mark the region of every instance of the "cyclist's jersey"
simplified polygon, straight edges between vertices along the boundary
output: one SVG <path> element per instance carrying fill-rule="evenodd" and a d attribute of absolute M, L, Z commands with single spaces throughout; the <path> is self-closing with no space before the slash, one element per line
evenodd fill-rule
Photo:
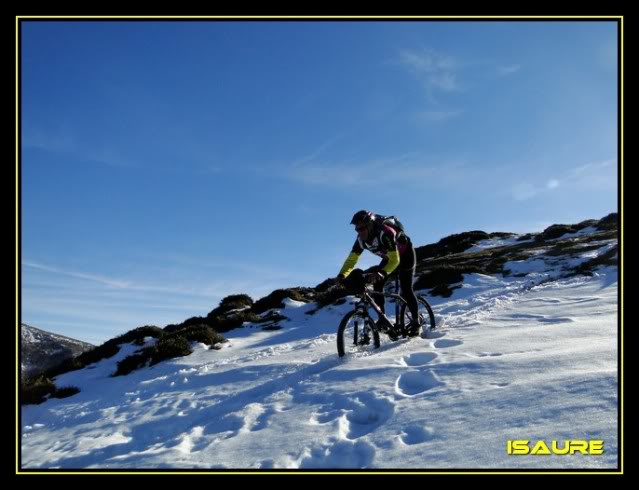
<path fill-rule="evenodd" d="M 381 269 L 388 275 L 396 269 L 400 262 L 400 257 L 407 250 L 410 241 L 404 232 L 398 230 L 388 225 L 384 225 L 380 228 L 376 227 L 370 235 L 365 241 L 358 237 L 355 242 L 350 253 L 345 262 L 339 274 L 346 278 L 354 268 L 361 254 L 365 249 L 383 258 L 385 266 Z"/>
<path fill-rule="evenodd" d="M 408 238 L 403 232 L 399 231 L 388 225 L 385 225 L 379 230 L 375 228 L 366 241 L 363 240 L 358 236 L 351 251 L 352 253 L 361 254 L 364 249 L 368 250 L 372 253 L 385 259 L 390 252 L 397 250 L 401 256 L 407 248 Z"/>

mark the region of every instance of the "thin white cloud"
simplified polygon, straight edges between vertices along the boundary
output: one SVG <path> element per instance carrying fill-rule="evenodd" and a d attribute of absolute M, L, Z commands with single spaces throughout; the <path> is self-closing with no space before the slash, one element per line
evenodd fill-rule
<path fill-rule="evenodd" d="M 610 159 L 597 162 L 593 162 L 573 168 L 568 174 L 565 179 L 565 184 L 581 190 L 610 190 L 618 188 L 618 174 L 617 161 Z"/>
<path fill-rule="evenodd" d="M 571 176 L 575 178 L 580 178 L 584 176 L 590 175 L 604 171 L 611 171 L 616 173 L 616 160 L 609 159 L 602 161 L 592 162 L 573 168 L 571 172 Z"/>
<path fill-rule="evenodd" d="M 460 80 L 460 72 L 462 68 L 462 62 L 452 56 L 428 47 L 418 49 L 404 49 L 399 52 L 398 64 L 408 70 L 423 86 L 427 109 L 418 112 L 415 116 L 414 120 L 418 125 L 425 122 L 430 124 L 444 122 L 459 116 L 465 111 L 456 108 L 444 107 L 443 95 L 451 95 L 465 90 L 463 84 Z"/>
<path fill-rule="evenodd" d="M 549 178 L 544 185 L 527 182 L 523 183 L 519 182 L 511 186 L 510 193 L 512 198 L 517 201 L 524 201 L 538 196 L 546 192 L 554 191 L 561 187 L 562 189 L 567 190 L 571 189 L 606 190 L 614 188 L 617 184 L 617 169 L 615 160 L 605 160 L 603 161 L 593 162 L 575 167 L 565 172 L 563 176 Z"/>
<path fill-rule="evenodd" d="M 512 64 L 514 65 L 506 65 L 498 66 L 497 69 L 497 74 L 502 77 L 511 75 L 521 70 L 522 66 L 517 64 Z"/>
<path fill-rule="evenodd" d="M 126 291 L 121 291 L 117 294 L 101 294 L 93 290 L 89 295 L 78 289 L 68 289 L 61 291 L 54 286 L 44 290 L 36 287 L 24 286 L 22 290 L 23 295 L 30 298 L 29 307 L 35 308 L 45 304 L 67 305 L 72 310 L 106 308 L 131 308 L 134 304 L 136 308 L 150 310 L 175 310 L 198 311 L 209 306 L 209 302 L 198 299 L 198 301 L 189 301 L 183 297 L 177 296 L 142 295 L 133 297 Z"/>
<path fill-rule="evenodd" d="M 553 191 L 560 187 L 561 184 L 559 180 L 555 178 L 551 178 L 543 185 L 538 185 L 528 182 L 522 183 L 518 183 L 512 186 L 511 193 L 512 198 L 517 201 L 525 201 L 536 197 L 544 193 Z"/>
<path fill-rule="evenodd" d="M 288 179 L 306 184 L 336 188 L 349 188 L 355 185 L 361 186 L 376 185 L 379 181 L 381 174 L 388 188 L 395 186 L 399 188 L 412 187 L 421 188 L 435 186 L 439 187 L 454 185 L 458 186 L 463 182 L 471 181 L 474 177 L 474 173 L 463 159 L 442 161 L 433 157 L 427 157 L 414 154 L 408 154 L 390 158 L 369 160 L 358 162 L 349 160 L 341 162 L 321 161 L 310 162 L 303 165 L 297 165 L 289 166 L 281 175 Z"/>
<path fill-rule="evenodd" d="M 231 294 L 245 293 L 257 300 L 275 290 L 286 286 L 270 277 L 252 275 L 246 280 L 233 279 L 234 274 L 211 274 L 212 280 L 207 278 L 205 273 L 195 274 L 186 271 L 180 274 L 170 274 L 164 283 L 146 284 L 135 281 L 70 270 L 26 259 L 22 263 L 23 270 L 21 293 L 22 319 L 36 326 L 47 320 L 67 329 L 70 323 L 84 324 L 86 332 L 81 338 L 85 338 L 88 334 L 97 335 L 95 331 L 98 322 L 108 327 L 109 337 L 143 324 L 163 325 L 182 321 L 190 316 L 205 315 L 219 304 L 221 299 Z"/>
<path fill-rule="evenodd" d="M 450 92 L 454 91 L 459 90 L 460 86 L 456 74 L 448 72 L 444 73 L 438 73 L 430 75 L 427 79 L 429 86 L 446 92 Z"/>
<path fill-rule="evenodd" d="M 46 272 L 60 276 L 86 281 L 106 287 L 110 289 L 121 290 L 131 296 L 131 293 L 140 294 L 150 293 L 157 294 L 190 296 L 211 298 L 212 297 L 220 298 L 227 294 L 230 288 L 246 286 L 247 282 L 237 282 L 233 283 L 223 280 L 196 283 L 196 285 L 177 284 L 173 280 L 170 286 L 151 284 L 145 284 L 133 281 L 81 272 L 65 270 L 57 267 L 41 264 L 27 260 L 22 262 L 23 266 L 33 269 Z"/>
<path fill-rule="evenodd" d="M 131 287 L 129 282 L 97 275 L 79 272 L 63 270 L 58 268 L 33 262 L 28 260 L 23 260 L 22 265 L 30 268 L 74 278 L 89 281 L 113 288 L 122 289 L 126 289 Z"/>
<path fill-rule="evenodd" d="M 44 317 L 82 318 L 86 320 L 87 325 L 94 321 L 102 321 L 109 320 L 122 323 L 131 322 L 142 323 L 148 321 L 151 311 L 155 315 L 166 315 L 168 311 L 173 315 L 184 319 L 210 309 L 209 305 L 204 306 L 187 304 L 177 302 L 173 304 L 149 304 L 139 303 L 135 300 L 127 301 L 125 297 L 119 302 L 104 302 L 97 299 L 93 301 L 83 301 L 70 298 L 61 298 L 49 295 L 30 296 L 29 303 L 30 314 L 38 314 Z M 141 318 L 135 322 L 134 318 Z M 147 318 L 143 317 L 146 312 Z"/>
<path fill-rule="evenodd" d="M 302 165 L 307 162 L 315 160 L 323 154 L 329 149 L 335 145 L 344 135 L 343 134 L 339 134 L 332 137 L 323 143 L 308 154 L 301 158 L 296 161 L 293 165 Z"/>
<path fill-rule="evenodd" d="M 526 200 L 531 199 L 536 196 L 543 191 L 543 188 L 537 187 L 532 184 L 528 183 L 518 183 L 513 186 L 511 190 L 511 194 L 513 199 L 517 201 L 522 201 Z"/>
<path fill-rule="evenodd" d="M 439 52 L 431 48 L 423 48 L 420 50 L 404 50 L 400 51 L 400 60 L 415 71 L 419 73 L 439 73 L 454 70 L 458 64 L 453 57 Z"/>
<path fill-rule="evenodd" d="M 538 185 L 530 183 L 519 183 L 514 185 L 511 190 L 511 195 L 514 200 L 519 201 L 523 201 L 531 199 L 545 193 L 554 191 L 559 188 L 562 184 L 558 179 L 552 178 L 542 185 Z"/>
<path fill-rule="evenodd" d="M 108 300 L 123 299 L 130 301 L 143 301 L 151 298 L 155 300 L 161 297 L 171 301 L 174 296 L 196 300 L 206 298 L 213 303 L 230 294 L 245 293 L 257 299 L 281 287 L 282 283 L 293 279 L 292 275 L 282 271 L 265 268 L 255 264 L 230 264 L 219 261 L 204 261 L 173 257 L 174 261 L 194 267 L 201 273 L 193 273 L 183 269 L 179 270 L 179 277 L 173 275 L 162 284 L 154 284 L 142 283 L 134 280 L 108 277 L 89 273 L 68 270 L 27 260 L 22 261 L 23 267 L 51 274 L 53 279 L 43 282 L 39 279 L 30 278 L 24 282 L 23 289 L 31 287 L 31 293 L 44 294 L 53 290 L 63 291 L 69 296 L 83 296 L 91 284 L 90 297 Z M 213 280 L 202 278 L 201 269 L 205 267 L 224 268 L 231 270 L 223 274 L 212 274 Z M 234 271 L 251 272 L 249 280 L 227 279 L 234 276 Z M 70 278 L 82 281 L 82 283 L 62 279 Z M 34 289 L 39 283 L 44 287 Z"/>
<path fill-rule="evenodd" d="M 424 48 L 420 50 L 401 50 L 399 56 L 399 62 L 415 74 L 425 83 L 428 90 L 433 91 L 453 92 L 461 89 L 460 83 L 458 77 L 459 64 L 457 60 L 451 56 L 439 52 L 431 48 Z"/>

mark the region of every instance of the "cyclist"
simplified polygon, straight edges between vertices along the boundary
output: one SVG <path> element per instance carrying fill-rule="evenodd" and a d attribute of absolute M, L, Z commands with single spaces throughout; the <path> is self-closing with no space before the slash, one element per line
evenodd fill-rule
<path fill-rule="evenodd" d="M 364 276 L 365 282 L 373 284 L 375 291 L 381 293 L 388 278 L 393 271 L 398 270 L 402 296 L 406 301 L 413 320 L 407 327 L 409 336 L 414 336 L 418 334 L 420 328 L 417 299 L 413 290 L 413 283 L 416 266 L 416 254 L 410 239 L 405 233 L 401 227 L 393 226 L 381 216 L 369 211 L 362 210 L 355 213 L 351 221 L 358 235 L 350 253 L 344 263 L 337 277 L 339 283 L 343 282 L 353 270 L 364 248 L 383 259 L 379 265 L 369 268 Z M 385 302 L 382 294 L 377 302 L 383 312 Z M 377 323 L 385 323 L 381 316 Z"/>

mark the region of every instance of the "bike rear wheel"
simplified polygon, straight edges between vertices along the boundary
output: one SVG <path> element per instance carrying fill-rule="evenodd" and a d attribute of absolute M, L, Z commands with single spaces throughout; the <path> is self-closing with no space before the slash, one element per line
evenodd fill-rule
<path fill-rule="evenodd" d="M 436 328 L 435 317 L 432 308 L 425 298 L 420 296 L 416 296 L 418 303 L 419 314 L 421 322 L 421 331 L 422 335 L 426 334 Z M 406 302 L 401 302 L 400 321 L 402 326 L 407 326 L 414 319 Z"/>
<path fill-rule="evenodd" d="M 343 357 L 347 354 L 352 355 L 373 350 L 380 347 L 380 342 L 379 333 L 374 326 L 373 321 L 368 314 L 359 310 L 353 310 L 345 315 L 340 323 L 337 333 L 337 348 L 339 357 Z"/>

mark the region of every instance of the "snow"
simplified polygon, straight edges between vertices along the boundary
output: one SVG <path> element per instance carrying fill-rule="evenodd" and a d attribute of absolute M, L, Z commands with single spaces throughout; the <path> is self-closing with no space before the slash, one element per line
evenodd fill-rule
<path fill-rule="evenodd" d="M 23 343 L 31 344 L 35 344 L 43 342 L 49 342 L 53 341 L 80 346 L 84 346 L 89 345 L 84 342 L 78 340 L 48 332 L 43 331 L 34 327 L 22 323 L 21 332 L 21 339 Z"/>
<path fill-rule="evenodd" d="M 82 391 L 74 396 L 22 407 L 22 464 L 24 468 L 120 469 L 163 468 L 186 469 L 430 469 L 615 468 L 618 463 L 618 401 L 617 268 L 600 268 L 593 276 L 559 277 L 563 263 L 550 263 L 547 257 L 537 256 L 525 263 L 509 262 L 510 276 L 465 275 L 463 284 L 450 298 L 430 297 L 439 327 L 426 338 L 402 339 L 392 343 L 384 336 L 381 348 L 371 355 L 341 359 L 336 354 L 335 333 L 341 317 L 353 306 L 350 302 L 308 314 L 316 306 L 286 299 L 283 308 L 274 310 L 287 317 L 279 331 L 263 331 L 260 325 L 248 325 L 225 334 L 229 340 L 219 351 L 196 343 L 193 354 L 132 372 L 128 376 L 111 377 L 117 362 L 141 347 L 125 344 L 117 355 L 81 370 L 58 376 L 57 386 L 75 385 Z M 602 456 L 510 456 L 505 453 L 508 439 L 545 440 L 601 439 L 606 445 Z"/>
<path fill-rule="evenodd" d="M 536 260 L 518 261 L 510 261 L 505 263 L 504 269 L 508 270 L 512 274 L 516 275 L 521 274 L 525 275 L 530 274 L 541 274 L 545 273 L 549 269 L 548 265 L 544 259 L 534 259 Z"/>
<path fill-rule="evenodd" d="M 493 238 L 482 240 L 476 244 L 472 247 L 466 250 L 465 253 L 470 253 L 483 251 L 487 249 L 500 247 L 511 246 L 516 244 L 529 243 L 534 240 L 519 241 L 520 235 L 514 235 L 513 237 L 507 238 Z"/>
<path fill-rule="evenodd" d="M 504 269 L 514 276 L 527 276 L 531 279 L 539 280 L 541 278 L 547 280 L 552 280 L 557 279 L 565 275 L 565 271 L 572 270 L 584 263 L 603 255 L 617 245 L 617 240 L 600 241 L 600 247 L 596 249 L 583 252 L 575 257 L 567 257 L 563 256 L 557 257 L 544 256 L 545 249 L 534 251 L 535 258 L 530 258 L 527 260 L 509 261 L 504 264 Z M 589 244 L 582 244 L 582 247 L 591 245 Z"/>
<path fill-rule="evenodd" d="M 557 238 L 563 240 L 569 238 L 573 238 L 596 234 L 598 232 L 597 228 L 591 226 L 582 229 L 574 233 L 568 233 L 561 236 Z"/>

